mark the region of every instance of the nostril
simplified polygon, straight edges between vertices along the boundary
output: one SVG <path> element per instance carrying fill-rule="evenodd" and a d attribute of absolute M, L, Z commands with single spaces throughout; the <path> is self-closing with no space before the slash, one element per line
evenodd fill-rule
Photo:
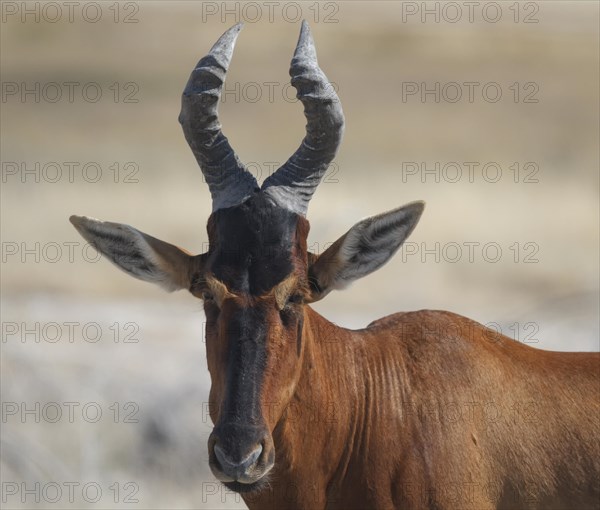
<path fill-rule="evenodd" d="M 253 450 L 247 458 L 247 465 L 249 466 L 254 464 L 259 458 L 263 450 L 263 447 L 260 443 L 255 450 Z"/>
<path fill-rule="evenodd" d="M 214 448 L 214 452 L 216 457 L 218 461 L 223 467 L 227 466 L 231 464 L 222 449 L 219 445 L 215 445 Z"/>
<path fill-rule="evenodd" d="M 263 446 L 259 445 L 244 458 L 240 461 L 236 461 L 229 457 L 217 443 L 214 447 L 214 452 L 218 461 L 224 469 L 245 469 L 253 465 L 259 458 L 263 450 Z"/>

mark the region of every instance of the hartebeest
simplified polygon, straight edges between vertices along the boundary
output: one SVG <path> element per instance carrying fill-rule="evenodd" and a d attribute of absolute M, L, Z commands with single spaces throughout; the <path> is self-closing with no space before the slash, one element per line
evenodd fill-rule
<path fill-rule="evenodd" d="M 126 225 L 75 216 L 70 219 L 80 233 L 117 266 L 136 278 L 157 283 L 169 290 L 186 289 L 204 302 L 208 366 L 211 376 L 211 417 L 215 426 L 208 441 L 209 461 L 213 474 L 229 488 L 241 493 L 250 508 L 355 509 L 421 508 L 440 509 L 552 508 L 571 509 L 598 508 L 600 495 L 599 402 L 600 358 L 597 353 L 562 353 L 536 350 L 500 335 L 464 317 L 441 311 L 406 312 L 383 318 L 356 332 L 331 324 L 308 305 L 384 265 L 413 230 L 425 206 L 419 201 L 359 222 L 320 255 L 307 252 L 307 205 L 341 142 L 344 120 L 339 100 L 319 67 L 308 26 L 304 22 L 289 72 L 307 117 L 306 137 L 294 155 L 259 187 L 223 136 L 216 109 L 240 24 L 227 31 L 194 69 L 184 91 L 179 122 L 210 188 L 214 208 L 208 222 L 209 250 L 197 257 Z"/>

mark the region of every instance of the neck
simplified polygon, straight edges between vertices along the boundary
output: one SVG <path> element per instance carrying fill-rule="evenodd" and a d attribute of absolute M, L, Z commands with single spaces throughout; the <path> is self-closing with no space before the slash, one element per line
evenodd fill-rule
<path fill-rule="evenodd" d="M 340 401 L 349 402 L 357 393 L 347 386 L 354 380 L 353 373 L 360 368 L 355 365 L 353 332 L 335 325 L 307 306 L 305 317 L 305 324 L 303 337 L 304 347 L 301 360 L 302 366 L 294 397 L 299 411 L 306 405 L 315 412 L 302 414 L 297 418 L 307 424 L 307 420 L 312 419 L 311 426 L 333 428 L 340 424 L 340 413 L 347 414 Z M 340 399 L 341 394 L 344 398 Z"/>
<path fill-rule="evenodd" d="M 276 494 L 285 491 L 287 507 L 318 507 L 323 502 L 305 498 L 323 497 L 327 487 L 316 486 L 317 483 L 325 483 L 341 468 L 345 471 L 349 460 L 344 457 L 350 449 L 347 444 L 354 441 L 362 425 L 355 420 L 364 401 L 364 388 L 357 385 L 361 378 L 356 375 L 361 369 L 356 363 L 355 347 L 358 334 L 332 324 L 313 310 L 306 307 L 302 340 L 301 367 L 298 381 L 289 405 L 277 425 L 273 433 L 276 456 L 276 465 L 272 483 L 271 503 L 274 508 L 283 501 Z M 307 459 L 318 459 L 317 465 L 313 462 L 307 463 Z"/>
<path fill-rule="evenodd" d="M 307 306 L 305 312 L 299 373 L 294 392 L 287 407 L 273 432 L 276 459 L 270 482 L 270 489 L 264 491 L 257 497 L 245 498 L 249 508 L 324 508 L 352 486 L 361 469 L 367 469 L 371 451 L 370 444 L 376 439 L 373 434 L 377 426 L 394 421 L 399 409 L 393 406 L 376 405 L 384 394 L 389 403 L 409 401 L 404 392 L 408 385 L 404 382 L 401 351 L 391 337 L 381 341 L 369 330 L 352 331 L 336 326 Z"/>

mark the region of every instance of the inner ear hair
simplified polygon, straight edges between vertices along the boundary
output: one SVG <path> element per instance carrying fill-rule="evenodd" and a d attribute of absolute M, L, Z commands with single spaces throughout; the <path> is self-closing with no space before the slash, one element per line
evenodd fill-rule
<path fill-rule="evenodd" d="M 335 286 L 335 281 L 339 271 L 341 269 L 343 262 L 339 254 L 341 246 L 347 234 L 346 234 L 333 243 L 326 251 L 319 255 L 308 253 L 308 263 L 309 271 L 308 275 L 311 292 L 310 302 L 314 302 L 322 298 L 335 288 L 342 288 L 342 285 Z"/>

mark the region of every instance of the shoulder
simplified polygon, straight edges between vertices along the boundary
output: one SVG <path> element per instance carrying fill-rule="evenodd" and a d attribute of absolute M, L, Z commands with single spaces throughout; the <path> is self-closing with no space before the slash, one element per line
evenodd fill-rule
<path fill-rule="evenodd" d="M 491 345 L 504 344 L 510 340 L 498 332 L 468 318 L 452 312 L 437 310 L 420 310 L 415 311 L 395 313 L 372 322 L 367 326 L 366 331 L 379 336 L 392 336 L 406 342 L 429 343 L 437 344 L 441 341 L 448 345 L 483 343 Z"/>
<path fill-rule="evenodd" d="M 425 309 L 416 311 L 402 312 L 395 313 L 374 321 L 367 326 L 367 329 L 389 328 L 396 326 L 419 326 L 431 328 L 442 327 L 448 328 L 452 325 L 458 325 L 470 328 L 485 328 L 484 326 L 472 320 L 458 314 L 446 311 Z"/>

